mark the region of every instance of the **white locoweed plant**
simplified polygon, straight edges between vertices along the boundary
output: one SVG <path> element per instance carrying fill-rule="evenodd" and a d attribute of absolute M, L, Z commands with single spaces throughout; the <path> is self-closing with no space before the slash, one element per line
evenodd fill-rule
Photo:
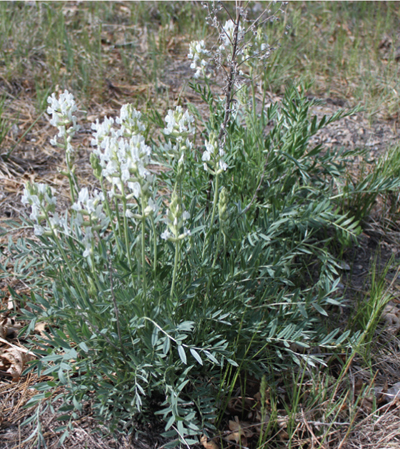
<path fill-rule="evenodd" d="M 319 361 L 314 352 L 342 345 L 348 334 L 337 337 L 337 331 L 324 324 L 327 308 L 339 303 L 334 297 L 338 281 L 337 262 L 328 249 L 332 239 L 345 244 L 357 234 L 357 225 L 351 217 L 340 213 L 330 198 L 345 167 L 346 153 L 335 154 L 309 141 L 322 127 L 346 115 L 343 111 L 319 121 L 308 114 L 311 103 L 295 88 L 288 89 L 281 104 L 266 105 L 265 90 L 261 101 L 256 99 L 254 76 L 270 48 L 262 39 L 264 35 L 263 21 L 249 22 L 241 8 L 221 29 L 220 42 L 214 64 L 203 40 L 190 45 L 189 55 L 196 77 L 192 87 L 209 106 L 209 119 L 202 119 L 195 107 L 170 109 L 163 123 L 156 114 L 145 117 L 131 105 L 123 105 L 117 118 L 107 117 L 93 124 L 91 165 L 98 184 L 95 188 L 81 187 L 74 163 L 73 135 L 79 130 L 74 114 L 78 109 L 70 92 L 50 96 L 48 112 L 59 133 L 52 142 L 64 150 L 71 200 L 68 209 L 59 213 L 54 189 L 43 184 L 27 184 L 22 199 L 32 210 L 23 224 L 34 228 L 35 237 L 9 244 L 10 258 L 16 262 L 15 274 L 31 285 L 31 298 L 22 298 L 27 336 L 41 320 L 46 323 L 46 336 L 36 336 L 32 349 L 38 356 L 28 370 L 35 370 L 38 376 L 53 376 L 36 386 L 39 392 L 27 405 L 40 404 L 41 410 L 61 398 L 60 419 L 65 421 L 61 444 L 85 405 L 89 403 L 98 418 L 113 431 L 130 432 L 139 418 L 158 414 L 165 423 L 165 435 L 172 445 L 197 443 L 200 433 L 212 434 L 217 426 L 219 414 L 242 373 L 273 379 L 275 369 L 281 370 L 304 358 L 310 365 Z M 215 95 L 208 69 L 225 58 L 229 61 L 223 99 Z M 239 85 L 241 61 L 249 68 Z M 39 426 L 31 437 L 44 442 Z M 148 139 L 159 125 L 159 139 Z M 220 11 L 216 8 L 210 16 L 215 21 Z"/>

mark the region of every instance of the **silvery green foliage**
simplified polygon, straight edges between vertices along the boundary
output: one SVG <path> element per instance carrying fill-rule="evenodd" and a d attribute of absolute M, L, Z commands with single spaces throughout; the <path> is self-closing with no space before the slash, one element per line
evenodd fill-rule
<path fill-rule="evenodd" d="M 319 155 L 323 148 L 309 149 L 307 141 L 324 125 L 343 116 L 339 114 L 319 122 L 308 119 L 309 100 L 303 100 L 294 88 L 289 91 L 281 107 L 273 105 L 264 111 L 255 125 L 238 114 L 230 126 L 223 155 L 214 144 L 216 133 L 224 116 L 224 110 L 206 124 L 203 147 L 188 149 L 189 128 L 195 125 L 181 109 L 176 112 L 185 120 L 157 146 L 140 138 L 143 126 L 137 121 L 121 132 L 122 124 L 108 118 L 94 125 L 92 167 L 102 186 L 102 191 L 81 188 L 66 214 L 57 216 L 55 196 L 48 186 L 31 184 L 26 187 L 23 200 L 32 207 L 31 220 L 44 231 L 37 232 L 38 242 L 27 240 L 10 248 L 14 257 L 20 260 L 20 276 L 29 281 L 24 263 L 34 264 L 40 276 L 33 281 L 35 293 L 29 302 L 36 312 L 24 311 L 33 330 L 36 320 L 45 320 L 51 330 L 34 365 L 38 373 L 52 374 L 56 380 L 40 387 L 51 392 L 54 384 L 65 386 L 65 409 L 74 420 L 85 401 L 91 401 L 97 417 L 117 430 L 130 425 L 132 416 L 152 414 L 155 397 L 160 399 L 158 413 L 166 424 L 166 435 L 194 443 L 194 435 L 212 430 L 216 412 L 215 397 L 231 387 L 219 378 L 230 365 L 257 375 L 273 372 L 275 366 L 289 366 L 293 359 L 316 363 L 317 359 L 309 354 L 314 346 L 341 344 L 347 336 L 335 341 L 335 334 L 325 334 L 317 314 L 326 314 L 325 307 L 338 301 L 334 297 L 337 275 L 336 261 L 318 241 L 320 231 L 331 227 L 344 242 L 357 232 L 352 220 L 337 213 L 328 197 L 341 170 L 333 154 Z M 157 176 L 149 191 L 144 188 L 152 174 L 149 165 L 152 154 L 160 162 L 163 158 L 170 170 L 159 173 L 160 181 L 169 184 L 171 193 L 164 197 L 159 194 Z M 320 260 L 319 280 L 303 286 L 301 254 Z M 207 208 L 206 190 L 210 173 L 222 188 L 214 191 L 211 207 Z M 134 217 L 117 213 L 124 200 L 133 204 Z M 212 108 L 222 107 L 209 91 L 205 98 Z M 176 147 L 179 158 L 164 151 L 167 142 Z M 260 139 L 264 125 L 272 120 L 274 128 Z M 129 187 L 129 182 L 139 182 L 137 196 Z M 304 347 L 304 353 L 292 351 L 293 344 Z M 227 170 L 219 163 L 226 158 L 229 163 Z M 197 162 L 190 158 L 192 152 L 198 152 Z M 40 394 L 30 404 L 41 402 Z M 315 165 L 315 157 L 319 157 L 320 166 Z"/>
<path fill-rule="evenodd" d="M 249 107 L 255 99 L 242 92 L 243 109 L 231 114 L 234 91 L 230 91 L 228 101 L 215 96 L 208 83 L 207 72 L 203 76 L 193 88 L 210 108 L 209 118 L 199 127 L 191 113 L 179 106 L 167 112 L 164 123 L 155 125 L 131 105 L 123 106 L 118 116 L 93 123 L 91 165 L 98 184 L 95 188 L 80 187 L 72 163 L 69 137 L 75 128 L 73 100 L 68 92 L 50 99 L 55 127 L 66 126 L 59 137 L 64 143 L 71 198 L 69 210 L 59 211 L 52 188 L 39 184 L 27 184 L 22 200 L 32 208 L 23 225 L 35 228 L 35 239 L 22 239 L 9 247 L 16 275 L 31 286 L 32 296 L 25 299 L 28 335 L 39 321 L 47 322 L 48 336 L 39 339 L 38 357 L 31 367 L 40 375 L 53 375 L 54 381 L 41 383 L 38 394 L 28 403 L 46 406 L 61 398 L 68 432 L 68 420 L 76 419 L 85 404 L 90 404 L 98 419 L 106 423 L 112 431 L 129 432 L 136 417 L 158 416 L 165 421 L 166 436 L 176 443 L 196 444 L 199 433 L 212 433 L 222 401 L 235 386 L 235 379 L 243 372 L 273 378 L 275 369 L 283 370 L 294 362 L 319 363 L 314 351 L 341 346 L 349 336 L 325 329 L 322 318 L 330 307 L 339 303 L 335 296 L 339 268 L 329 249 L 330 238 L 344 245 L 358 234 L 357 224 L 349 214 L 340 214 L 331 197 L 345 168 L 346 154 L 335 154 L 321 147 L 313 147 L 310 138 L 326 125 L 347 115 L 342 112 L 320 120 L 309 117 L 310 102 L 294 88 L 287 91 L 281 105 L 259 105 L 259 113 Z M 231 46 L 233 25 L 223 24 L 225 37 L 220 45 Z M 311 280 L 303 275 L 310 260 L 316 269 Z M 241 36 L 245 27 L 236 22 L 233 34 Z M 158 130 L 159 140 L 147 138 Z M 57 386 L 63 386 L 61 397 L 55 393 Z M 200 127 L 201 132 L 196 142 L 193 135 Z M 231 73 L 235 82 L 236 68 Z"/>

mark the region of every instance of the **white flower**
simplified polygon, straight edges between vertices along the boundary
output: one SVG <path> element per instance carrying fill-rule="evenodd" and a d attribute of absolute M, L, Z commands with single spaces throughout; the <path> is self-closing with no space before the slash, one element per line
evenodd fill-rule
<path fill-rule="evenodd" d="M 161 239 L 166 240 L 168 240 L 171 236 L 172 238 L 172 235 L 168 230 L 167 228 L 161 235 Z"/>
<path fill-rule="evenodd" d="M 222 160 L 219 161 L 220 168 L 224 171 L 226 171 L 228 167 L 228 165 Z"/>
<path fill-rule="evenodd" d="M 222 42 L 222 46 L 221 44 L 222 49 L 233 45 L 234 41 L 234 34 L 235 28 L 236 26 L 232 20 L 228 20 L 225 24 L 220 35 L 220 38 Z M 244 31 L 243 27 L 239 24 L 238 33 L 238 42 L 240 42 L 244 35 Z"/>
<path fill-rule="evenodd" d="M 91 144 L 94 146 L 102 146 L 103 141 L 110 136 L 112 127 L 114 123 L 114 119 L 112 118 L 105 117 L 101 124 L 98 118 L 95 123 L 92 124 L 91 129 L 95 131 L 92 135 L 92 139 Z"/>
<path fill-rule="evenodd" d="M 144 214 L 146 217 L 151 215 L 152 214 L 157 211 L 157 205 L 155 201 L 150 197 L 148 200 L 148 203 L 144 211 Z"/>
<path fill-rule="evenodd" d="M 216 134 L 214 132 L 210 134 L 209 140 L 205 142 L 205 150 L 203 153 L 202 158 L 204 170 L 214 172 L 214 174 L 218 174 L 222 172 L 227 170 L 228 166 L 223 159 L 225 152 L 223 148 L 218 148 L 219 144 Z"/>
<path fill-rule="evenodd" d="M 193 133 L 194 129 L 193 125 L 194 119 L 187 111 L 183 112 L 183 108 L 181 106 L 177 106 L 175 111 L 169 110 L 165 119 L 167 125 L 164 129 L 164 134 L 169 135 L 176 137 L 180 142 L 183 138 L 187 138 L 188 134 Z"/>
<path fill-rule="evenodd" d="M 38 221 L 40 214 L 40 210 L 38 205 L 34 204 L 32 204 L 32 210 L 30 215 L 30 219 L 37 221 Z"/>
<path fill-rule="evenodd" d="M 91 251 L 91 246 L 86 246 L 86 248 L 84 252 L 83 253 L 83 257 L 90 257 Z"/>
<path fill-rule="evenodd" d="M 79 193 L 78 198 L 78 202 L 79 202 L 83 205 L 85 205 L 89 199 L 89 195 L 88 190 L 86 187 L 84 189 L 83 187 Z"/>
<path fill-rule="evenodd" d="M 61 123 L 65 124 L 73 122 L 73 117 L 72 113 L 76 111 L 77 109 L 73 95 L 66 90 L 59 97 L 59 99 L 56 98 L 56 94 L 54 93 L 49 97 L 47 101 L 50 105 L 47 110 L 48 113 L 53 116 L 51 123 L 52 125 L 57 127 Z"/>
<path fill-rule="evenodd" d="M 206 152 L 205 150 L 202 156 L 202 161 L 210 161 L 211 157 L 211 152 L 206 149 Z"/>
<path fill-rule="evenodd" d="M 157 205 L 155 201 L 150 197 L 148 201 L 148 206 L 153 210 L 151 211 L 156 212 L 157 208 Z"/>
<path fill-rule="evenodd" d="M 102 202 L 105 198 L 103 193 L 95 190 L 90 197 L 87 187 L 81 189 L 79 193 L 78 198 L 76 202 L 71 208 L 78 213 L 75 222 L 79 226 L 83 225 L 82 213 L 89 216 L 91 221 L 96 224 L 102 228 L 106 227 L 108 224 L 108 219 L 103 211 L 103 207 Z"/>
<path fill-rule="evenodd" d="M 36 195 L 32 195 L 30 191 L 28 190 L 27 186 L 25 186 L 21 200 L 22 204 L 30 204 L 33 202 L 38 202 L 38 199 Z M 33 198 L 37 199 L 35 200 L 37 201 L 33 201 Z"/>
<path fill-rule="evenodd" d="M 145 127 L 141 121 L 141 113 L 134 108 L 132 104 L 127 104 L 122 106 L 120 112 L 120 116 L 116 118 L 116 123 L 121 125 L 121 128 L 120 132 L 121 136 L 129 137 L 133 135 L 139 134 L 144 131 L 145 131 Z"/>
<path fill-rule="evenodd" d="M 77 124 L 76 118 L 73 114 L 77 109 L 73 95 L 66 90 L 57 98 L 54 92 L 46 101 L 50 104 L 46 112 L 52 116 L 50 123 L 54 126 L 58 128 L 58 136 L 50 140 L 50 144 L 57 145 L 57 138 L 65 137 L 68 133 L 69 143 L 66 149 L 69 153 L 74 149 L 70 143 L 70 142 L 76 131 L 80 130 Z M 65 126 L 72 125 L 67 130 Z"/>
<path fill-rule="evenodd" d="M 122 194 L 126 182 L 129 188 L 138 199 L 143 190 L 142 186 L 150 176 L 150 172 L 146 167 L 150 161 L 151 149 L 145 142 L 145 138 L 138 132 L 144 129 L 143 124 L 139 121 L 141 114 L 131 105 L 127 105 L 121 108 L 120 117 L 115 122 L 121 125 L 119 132 L 114 128 L 114 120 L 106 118 L 103 123 L 96 122 L 92 126 L 93 131 L 94 129 L 92 144 L 98 146 L 94 152 L 99 158 L 100 167 L 102 168 L 101 173 L 112 185 L 117 187 Z"/>
<path fill-rule="evenodd" d="M 85 250 L 82 255 L 84 256 L 82 257 L 90 257 L 90 256 L 92 252 L 92 244 L 94 237 L 91 227 L 87 227 L 85 230 L 85 234 L 83 239 L 82 242 L 85 248 Z"/>
<path fill-rule="evenodd" d="M 208 65 L 206 60 L 210 53 L 207 49 L 206 51 L 204 40 L 199 41 L 194 41 L 190 43 L 189 47 L 189 51 L 188 58 L 193 60 L 193 61 L 190 67 L 196 71 L 194 77 L 197 78 L 202 74 L 205 75 L 205 67 Z"/>
<path fill-rule="evenodd" d="M 51 218 L 50 214 L 55 212 L 56 198 L 52 194 L 50 187 L 45 184 L 32 183 L 34 184 L 27 183 L 25 187 L 23 195 L 21 199 L 22 203 L 31 205 L 31 210 L 30 219 L 36 221 L 35 230 L 35 235 L 42 235 L 45 230 L 39 223 L 40 221 L 44 220 L 45 216 Z"/>
<path fill-rule="evenodd" d="M 141 186 L 140 186 L 139 182 L 129 182 L 128 185 L 128 187 L 132 192 L 135 197 L 138 198 L 140 197 L 141 190 Z"/>

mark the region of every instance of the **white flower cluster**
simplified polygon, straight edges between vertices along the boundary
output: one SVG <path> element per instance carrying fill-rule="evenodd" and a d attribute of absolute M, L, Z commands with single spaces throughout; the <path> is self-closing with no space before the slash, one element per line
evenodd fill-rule
<path fill-rule="evenodd" d="M 251 68 L 254 68 L 269 57 L 272 49 L 268 43 L 268 39 L 263 31 L 262 27 L 258 27 L 257 30 L 253 30 L 253 27 L 249 27 L 247 30 L 239 23 L 237 40 L 236 55 L 238 66 L 244 63 Z M 220 35 L 220 39 L 221 43 L 218 54 L 221 62 L 223 58 L 222 56 L 224 53 L 228 62 L 231 62 L 232 52 L 232 47 L 235 42 L 235 36 L 234 36 L 236 25 L 232 20 L 228 20 L 222 28 Z M 253 37 L 245 42 L 245 36 L 248 35 Z M 246 75 L 240 70 L 238 73 L 243 76 Z"/>
<path fill-rule="evenodd" d="M 35 235 L 43 235 L 46 230 L 40 223 L 48 216 L 50 212 L 54 212 L 56 204 L 56 198 L 52 194 L 51 189 L 48 185 L 40 183 L 32 183 L 34 184 L 27 183 L 25 187 L 21 200 L 23 204 L 30 204 L 32 209 L 31 211 L 30 218 L 35 221 L 34 230 Z"/>
<path fill-rule="evenodd" d="M 103 211 L 103 205 L 101 202 L 105 199 L 103 193 L 96 190 L 95 189 L 92 195 L 92 199 L 90 196 L 87 187 L 81 189 L 79 193 L 77 201 L 72 205 L 72 209 L 77 212 L 77 216 L 81 215 L 80 216 L 84 215 L 89 217 L 89 221 L 84 223 L 88 225 L 86 226 L 95 225 L 97 229 L 102 229 L 108 225 L 108 219 Z M 82 221 L 79 217 L 78 221 L 81 221 L 83 225 L 83 218 Z"/>
<path fill-rule="evenodd" d="M 219 142 L 217 137 L 215 133 L 210 133 L 209 140 L 204 143 L 206 148 L 202 156 L 204 170 L 214 175 L 217 175 L 227 170 L 228 166 L 223 159 L 225 152 L 223 148 L 219 148 Z"/>
<path fill-rule="evenodd" d="M 194 77 L 199 79 L 200 75 L 206 76 L 207 59 L 210 53 L 205 47 L 204 40 L 199 41 L 194 41 L 190 43 L 189 47 L 189 51 L 188 58 L 193 60 L 193 61 L 190 67 L 194 70 L 196 70 Z"/>
<path fill-rule="evenodd" d="M 166 126 L 163 131 L 166 136 L 170 136 L 172 140 L 167 140 L 162 148 L 165 156 L 174 161 L 178 161 L 182 169 L 184 162 L 186 153 L 192 149 L 193 145 L 188 136 L 195 131 L 193 124 L 194 120 L 193 116 L 188 113 L 188 111 L 183 111 L 182 107 L 177 106 L 175 111 L 169 110 L 165 118 Z"/>
<path fill-rule="evenodd" d="M 76 230 L 83 227 L 85 231 L 82 238 L 82 231 L 79 231 L 79 237 L 85 248 L 83 255 L 85 257 L 89 257 L 94 239 L 93 230 L 98 232 L 107 228 L 109 221 L 103 211 L 103 206 L 100 202 L 104 200 L 104 194 L 95 191 L 91 199 L 87 188 L 80 189 L 78 201 L 71 208 L 77 213 L 69 219 L 67 211 L 63 217 L 56 212 L 55 213 L 56 199 L 53 195 L 50 187 L 46 184 L 28 183 L 25 187 L 22 198 L 22 204 L 31 204 L 32 210 L 30 218 L 36 221 L 34 228 L 35 235 L 51 235 L 53 232 L 56 236 L 60 231 L 67 235 L 72 235 L 76 237 Z M 50 227 L 42 226 L 42 221 L 46 221 Z M 83 217 L 87 217 L 86 221 Z"/>
<path fill-rule="evenodd" d="M 189 114 L 187 110 L 183 113 L 183 109 L 181 106 L 177 106 L 175 111 L 169 110 L 165 119 L 167 125 L 164 130 L 164 134 L 169 135 L 175 138 L 179 142 L 181 142 L 194 132 L 194 125 L 193 127 L 194 117 Z"/>
<path fill-rule="evenodd" d="M 162 148 L 164 155 L 173 160 L 177 160 L 179 162 L 183 161 L 185 157 L 185 151 L 189 151 L 193 148 L 193 144 L 188 138 L 183 142 L 178 142 L 174 144 L 169 139 L 163 146 L 162 144 Z"/>
<path fill-rule="evenodd" d="M 89 257 L 91 253 L 94 240 L 93 231 L 98 231 L 105 230 L 109 224 L 109 220 L 103 210 L 103 206 L 102 202 L 105 198 L 103 193 L 96 190 L 94 190 L 91 199 L 87 188 L 82 188 L 79 194 L 77 201 L 73 204 L 72 209 L 77 212 L 73 222 L 79 227 L 85 227 L 85 232 L 82 241 L 85 248 L 83 255 L 83 257 Z M 84 220 L 85 215 L 88 219 Z"/>
<path fill-rule="evenodd" d="M 169 240 L 175 242 L 181 240 L 190 235 L 190 231 L 183 224 L 190 218 L 190 214 L 184 210 L 175 189 L 171 197 L 171 201 L 168 212 L 167 216 L 164 220 L 168 228 L 161 234 L 161 238 L 165 240 Z M 183 233 L 181 231 L 183 226 Z"/>
<path fill-rule="evenodd" d="M 57 138 L 65 138 L 66 142 L 66 153 L 72 153 L 73 149 L 71 142 L 75 132 L 79 130 L 79 125 L 77 125 L 76 118 L 73 114 L 77 109 L 73 95 L 66 90 L 57 99 L 55 93 L 50 96 L 47 101 L 50 104 L 46 112 L 52 116 L 50 123 L 58 129 L 58 134 L 55 138 L 50 140 L 50 144 L 64 146 L 57 143 Z M 68 124 L 73 126 L 67 128 Z"/>
<path fill-rule="evenodd" d="M 236 25 L 232 20 L 228 20 L 223 27 L 220 36 L 221 41 L 220 50 L 224 50 L 233 46 L 234 42 L 234 33 Z M 244 28 L 239 24 L 237 41 L 240 43 L 244 36 Z"/>
<path fill-rule="evenodd" d="M 92 126 L 93 132 L 92 146 L 96 144 L 97 148 L 94 152 L 99 158 L 102 176 L 108 179 L 111 184 L 119 189 L 120 194 L 124 194 L 124 185 L 126 184 L 134 197 L 139 198 L 143 189 L 148 187 L 147 184 L 152 182 L 152 177 L 149 171 L 146 167 L 150 161 L 151 149 L 145 142 L 145 138 L 139 133 L 144 130 L 144 126 L 140 120 L 141 114 L 134 109 L 132 105 L 126 105 L 121 108 L 120 116 L 116 120 L 106 117 L 101 124 L 98 119 Z M 119 130 L 114 127 L 115 123 L 120 125 Z M 113 188 L 112 195 L 116 194 Z"/>
<path fill-rule="evenodd" d="M 134 135 L 140 134 L 145 131 L 145 127 L 141 120 L 141 112 L 135 109 L 132 104 L 122 105 L 120 112 L 120 116 L 116 118 L 116 123 L 121 125 L 120 134 L 128 138 Z"/>

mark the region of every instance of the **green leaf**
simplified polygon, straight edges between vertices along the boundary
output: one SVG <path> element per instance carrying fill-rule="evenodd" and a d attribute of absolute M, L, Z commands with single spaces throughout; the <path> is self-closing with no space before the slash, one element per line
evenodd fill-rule
<path fill-rule="evenodd" d="M 166 424 L 165 429 L 166 431 L 171 428 L 174 423 L 175 423 L 175 418 L 173 414 L 168 420 Z"/>
<path fill-rule="evenodd" d="M 187 364 L 187 360 L 185 352 L 183 347 L 181 346 L 183 345 L 178 345 L 178 350 L 179 356 L 181 360 L 184 364 Z"/>
<path fill-rule="evenodd" d="M 213 363 L 217 364 L 219 363 L 218 361 L 214 356 L 214 355 L 210 353 L 211 352 L 205 350 L 204 353 L 206 354 L 207 358 L 209 358 Z"/>
<path fill-rule="evenodd" d="M 88 351 L 89 353 L 89 349 L 85 342 L 80 342 L 78 345 L 83 351 L 87 353 Z"/>
<path fill-rule="evenodd" d="M 312 304 L 315 309 L 321 314 L 325 316 L 328 316 L 327 312 L 317 303 L 315 302 Z"/>
<path fill-rule="evenodd" d="M 192 348 L 190 348 L 190 351 L 192 355 L 195 359 L 200 365 L 203 365 L 203 362 L 200 356 L 196 350 Z"/>
<path fill-rule="evenodd" d="M 166 336 L 164 340 L 163 347 L 163 354 L 166 355 L 167 355 L 170 349 L 170 341 L 169 337 Z"/>
<path fill-rule="evenodd" d="M 66 385 L 67 383 L 67 379 L 64 374 L 64 371 L 61 369 L 59 369 L 58 374 L 60 381 L 63 385 Z"/>
<path fill-rule="evenodd" d="M 195 324 L 195 322 L 191 321 L 185 321 L 177 325 L 177 330 L 182 331 L 192 331 Z"/>

